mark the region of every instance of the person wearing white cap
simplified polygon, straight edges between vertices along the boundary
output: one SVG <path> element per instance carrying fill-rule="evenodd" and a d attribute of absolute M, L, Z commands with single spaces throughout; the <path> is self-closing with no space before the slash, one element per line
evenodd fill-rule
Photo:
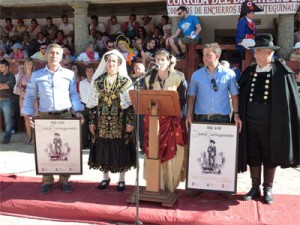
<path fill-rule="evenodd" d="M 300 61 L 300 42 L 297 42 L 293 48 L 294 50 L 291 55 L 290 57 L 290 61 Z"/>

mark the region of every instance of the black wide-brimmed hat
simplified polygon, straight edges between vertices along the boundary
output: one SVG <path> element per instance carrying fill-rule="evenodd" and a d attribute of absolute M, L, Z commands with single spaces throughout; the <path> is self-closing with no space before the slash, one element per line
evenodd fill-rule
<path fill-rule="evenodd" d="M 254 41 L 255 41 L 255 45 L 251 48 L 256 49 L 271 49 L 276 50 L 280 48 L 279 46 L 275 46 L 273 42 L 273 38 L 271 34 L 269 33 L 261 33 L 263 34 L 256 35 Z"/>
<path fill-rule="evenodd" d="M 253 12 L 260 12 L 264 10 L 262 9 L 252 2 L 248 0 L 246 0 L 246 1 L 242 3 L 241 11 L 240 16 L 240 18 L 244 16 L 248 13 Z"/>

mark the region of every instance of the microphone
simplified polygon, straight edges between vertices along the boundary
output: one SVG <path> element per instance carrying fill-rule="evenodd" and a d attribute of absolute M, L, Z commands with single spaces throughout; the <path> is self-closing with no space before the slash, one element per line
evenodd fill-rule
<path fill-rule="evenodd" d="M 151 61 L 149 65 L 149 69 L 150 68 L 153 70 L 154 69 L 158 70 L 160 67 L 161 66 L 153 61 Z M 152 65 L 152 66 L 151 67 L 151 65 Z"/>

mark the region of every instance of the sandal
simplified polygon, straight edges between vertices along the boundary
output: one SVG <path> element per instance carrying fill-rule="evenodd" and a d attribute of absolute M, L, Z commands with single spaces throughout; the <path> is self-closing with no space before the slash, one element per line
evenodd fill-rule
<path fill-rule="evenodd" d="M 98 189 L 105 189 L 109 187 L 110 182 L 110 178 L 107 180 L 102 180 L 98 186 Z"/>
<path fill-rule="evenodd" d="M 125 181 L 119 181 L 117 184 L 117 191 L 121 191 L 120 192 L 125 190 Z"/>

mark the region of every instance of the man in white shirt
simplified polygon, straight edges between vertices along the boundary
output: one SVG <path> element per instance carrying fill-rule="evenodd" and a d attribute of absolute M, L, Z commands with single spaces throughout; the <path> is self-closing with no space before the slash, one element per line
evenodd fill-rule
<path fill-rule="evenodd" d="M 69 39 L 69 43 L 72 43 L 72 39 L 74 35 L 74 27 L 72 23 L 69 23 L 67 15 L 63 15 L 62 18 L 62 22 L 64 22 L 59 25 L 59 30 L 63 30 L 64 34 L 65 37 Z"/>
<path fill-rule="evenodd" d="M 84 149 L 89 147 L 90 141 L 89 122 L 89 110 L 86 106 L 88 100 L 88 96 L 90 85 L 90 83 L 95 72 L 95 70 L 93 66 L 87 66 L 86 70 L 85 71 L 87 78 L 79 82 L 79 90 L 81 102 L 84 106 L 84 110 L 82 113 L 84 117 L 85 121 L 85 122 L 82 126 L 82 148 Z"/>
<path fill-rule="evenodd" d="M 98 18 L 96 15 L 92 15 L 94 16 L 91 16 L 91 24 L 89 26 L 89 30 L 94 29 L 92 28 L 96 29 L 96 31 L 103 35 L 105 32 L 106 34 L 106 29 L 104 24 L 103 23 L 99 23 Z"/>

